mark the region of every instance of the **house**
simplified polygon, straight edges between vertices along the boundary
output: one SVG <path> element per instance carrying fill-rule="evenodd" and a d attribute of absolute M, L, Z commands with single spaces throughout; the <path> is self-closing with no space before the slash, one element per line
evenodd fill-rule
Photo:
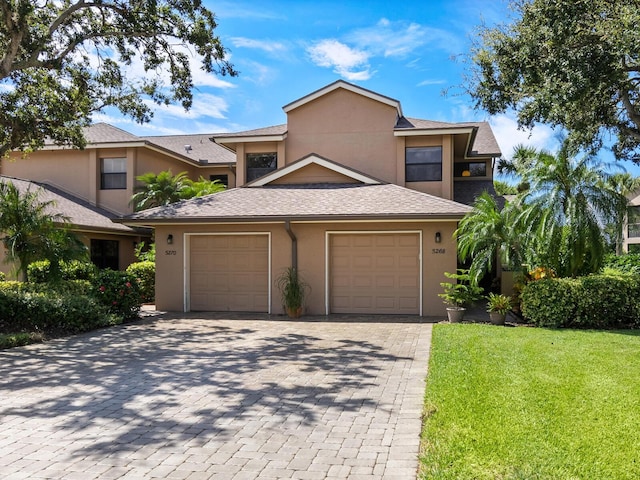
<path fill-rule="evenodd" d="M 184 135 L 139 137 L 107 124 L 99 123 L 86 128 L 85 134 L 88 144 L 84 150 L 49 144 L 40 150 L 25 154 L 13 152 L 10 157 L 3 160 L 0 166 L 0 181 L 11 181 L 21 189 L 42 190 L 41 200 L 53 200 L 56 204 L 56 212 L 70 218 L 72 230 L 79 234 L 90 249 L 92 261 L 102 268 L 123 269 L 135 261 L 134 248 L 139 241 L 149 241 L 152 230 L 113 223 L 111 219 L 133 213 L 133 207 L 130 202 L 135 186 L 135 178 L 143 173 L 170 170 L 175 174 L 186 170 L 189 177 L 196 180 L 201 176 L 207 179 L 219 180 L 231 187 L 235 186 L 235 156 L 227 149 L 210 141 L 210 135 Z M 1 262 L 0 270 L 11 273 L 12 265 Z"/>
<path fill-rule="evenodd" d="M 628 212 L 623 226 L 622 239 L 622 250 L 626 253 L 640 253 L 640 191 L 636 191 L 628 196 L 629 201 Z"/>
<path fill-rule="evenodd" d="M 220 193 L 132 214 L 121 220 L 126 226 L 155 228 L 156 248 L 156 304 L 158 309 L 178 311 L 247 311 L 283 314 L 276 280 L 287 267 L 294 266 L 312 289 L 306 306 L 308 314 L 383 314 L 436 315 L 445 312 L 438 295 L 445 271 L 454 272 L 457 266 L 456 244 L 452 235 L 460 219 L 471 209 L 467 204 L 483 189 L 492 189 L 493 160 L 501 154 L 488 123 L 445 123 L 406 117 L 399 101 L 343 81 L 337 81 L 284 106 L 287 124 L 247 131 L 210 136 L 212 141 L 235 155 L 235 187 Z"/>

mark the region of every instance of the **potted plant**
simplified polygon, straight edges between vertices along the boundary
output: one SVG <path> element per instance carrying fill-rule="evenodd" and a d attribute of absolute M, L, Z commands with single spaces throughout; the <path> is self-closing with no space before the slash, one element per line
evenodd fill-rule
<path fill-rule="evenodd" d="M 468 270 L 458 269 L 456 273 L 445 272 L 445 276 L 456 282 L 442 282 L 440 284 L 445 292 L 437 295 L 450 307 L 447 307 L 447 313 L 449 321 L 453 323 L 460 322 L 463 318 L 466 311 L 466 306 L 479 298 L 482 290 L 472 279 L 469 274 Z"/>
<path fill-rule="evenodd" d="M 491 293 L 486 297 L 488 301 L 487 306 L 487 310 L 489 313 L 491 323 L 497 325 L 503 325 L 505 321 L 506 315 L 512 308 L 512 301 L 510 297 L 502 294 Z"/>
<path fill-rule="evenodd" d="M 304 282 L 300 277 L 295 267 L 287 267 L 277 279 L 277 285 L 282 295 L 283 307 L 287 314 L 291 318 L 298 318 L 302 315 L 304 308 L 304 301 L 307 294 L 310 290 L 309 285 Z"/>

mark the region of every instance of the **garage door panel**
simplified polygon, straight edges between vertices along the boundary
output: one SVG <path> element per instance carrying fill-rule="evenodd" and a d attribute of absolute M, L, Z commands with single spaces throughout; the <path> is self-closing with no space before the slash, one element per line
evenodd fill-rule
<path fill-rule="evenodd" d="M 330 309 L 331 313 L 420 314 L 419 254 L 420 248 L 419 233 L 357 233 L 355 234 L 331 234 L 330 239 Z"/>
<path fill-rule="evenodd" d="M 269 266 L 268 256 L 269 240 L 267 235 L 207 235 L 191 237 L 190 270 L 190 300 L 191 310 L 220 311 L 238 311 L 267 312 L 269 308 L 268 302 Z"/>

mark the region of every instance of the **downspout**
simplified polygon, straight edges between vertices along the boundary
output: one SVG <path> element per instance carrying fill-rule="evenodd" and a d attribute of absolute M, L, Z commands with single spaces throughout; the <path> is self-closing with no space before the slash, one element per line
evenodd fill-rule
<path fill-rule="evenodd" d="M 294 270 L 297 271 L 298 264 L 297 245 L 297 238 L 291 229 L 290 221 L 286 219 L 285 224 L 285 228 L 292 241 L 292 254 L 291 265 Z"/>

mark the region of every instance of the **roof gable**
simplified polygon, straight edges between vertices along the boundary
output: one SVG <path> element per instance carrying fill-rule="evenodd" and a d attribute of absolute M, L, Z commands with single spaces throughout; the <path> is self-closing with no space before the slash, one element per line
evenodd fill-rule
<path fill-rule="evenodd" d="M 399 117 L 403 116 L 401 105 L 399 101 L 344 81 L 343 80 L 339 80 L 332 83 L 303 97 L 288 104 L 283 107 L 284 112 L 287 113 L 295 109 L 311 102 L 321 97 L 338 89 L 343 89 L 363 96 L 373 100 L 390 106 L 396 109 Z"/>
<path fill-rule="evenodd" d="M 372 185 L 380 184 L 384 182 L 357 171 L 344 166 L 315 154 L 310 155 L 255 180 L 246 185 L 246 187 L 260 187 L 271 184 L 278 184 L 287 183 L 280 181 L 288 176 L 299 172 L 303 169 L 311 165 L 316 165 L 343 177 L 346 181 L 331 183 L 358 183 Z M 317 183 L 312 180 L 304 183 Z"/>

